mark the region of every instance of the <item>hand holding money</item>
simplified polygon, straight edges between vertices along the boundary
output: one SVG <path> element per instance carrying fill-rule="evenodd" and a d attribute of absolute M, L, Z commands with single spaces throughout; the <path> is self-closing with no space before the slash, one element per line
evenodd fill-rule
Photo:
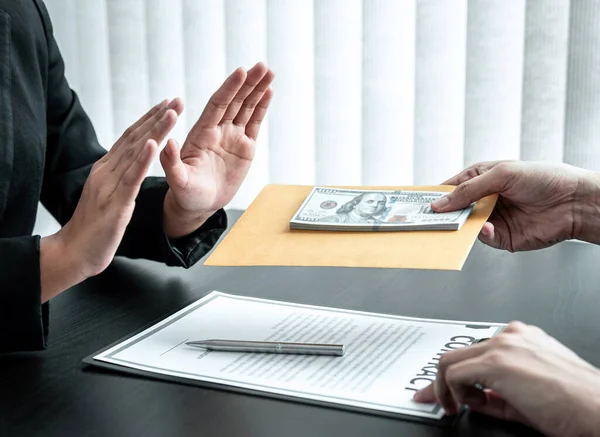
<path fill-rule="evenodd" d="M 446 213 L 437 213 L 431 209 L 431 202 L 445 196 L 446 192 L 405 191 L 391 190 L 353 190 L 319 187 L 315 187 L 311 192 L 290 222 L 290 229 L 342 231 L 389 231 L 412 230 L 457 230 L 463 225 L 473 208 L 470 204 L 459 210 Z"/>
<path fill-rule="evenodd" d="M 574 238 L 596 243 L 600 243 L 600 222 L 597 211 L 600 206 L 600 179 L 596 173 L 564 164 L 544 163 L 540 162 L 499 161 L 479 163 L 466 169 L 443 184 L 458 185 L 452 193 L 432 204 L 433 210 L 444 213 L 462 208 L 490 194 L 499 194 L 499 199 L 492 214 L 480 233 L 479 238 L 482 242 L 492 247 L 507 250 L 512 252 L 544 248 L 564 240 Z"/>

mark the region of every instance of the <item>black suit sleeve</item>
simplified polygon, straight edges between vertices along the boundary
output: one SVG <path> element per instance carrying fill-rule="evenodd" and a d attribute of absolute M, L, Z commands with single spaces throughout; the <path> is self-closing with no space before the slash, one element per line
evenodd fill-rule
<path fill-rule="evenodd" d="M 41 198 L 42 202 L 63 226 L 70 219 L 76 207 L 92 165 L 107 152 L 98 143 L 93 127 L 76 95 L 70 88 L 64 76 L 64 64 L 52 32 L 51 24 L 46 11 L 42 5 L 41 10 L 46 29 L 49 61 L 47 91 L 47 154 L 44 181 Z M 162 220 L 162 205 L 168 186 L 163 178 L 147 177 L 136 200 L 136 207 L 131 220 L 117 254 L 132 258 L 144 258 L 162 262 L 174 266 L 190 267 L 214 245 L 226 226 L 226 216 L 223 210 L 218 212 L 193 234 L 173 245 L 165 235 Z"/>
<path fill-rule="evenodd" d="M 24 237 L 0 238 L 0 253 L 10 255 L 2 259 L 2 270 L 0 277 L 0 353 L 4 352 L 38 350 L 44 348 L 46 344 L 48 328 L 48 305 L 41 305 L 40 268 L 39 246 L 40 242 L 39 236 L 22 236 Z"/>
<path fill-rule="evenodd" d="M 82 190 L 93 164 L 106 153 L 98 142 L 93 128 L 76 95 L 70 88 L 64 76 L 64 64 L 55 40 L 47 10 L 41 1 L 36 2 L 44 27 L 47 44 L 48 66 L 46 81 L 46 112 L 47 134 L 46 158 L 40 199 L 43 204 L 62 225 L 69 221 L 78 203 Z M 10 253 L 11 263 L 5 264 L 0 279 L 0 352 L 38 350 L 46 347 L 48 332 L 48 304 L 41 305 L 40 252 L 40 236 L 25 236 L 16 238 L 0 238 L 0 245 L 2 253 Z M 226 227 L 227 222 L 225 213 L 222 209 L 215 214 L 195 233 L 171 243 L 164 233 L 162 219 L 162 203 L 168 188 L 164 178 L 146 178 L 136 200 L 136 207 L 131 220 L 117 254 L 133 258 L 145 258 L 187 268 L 199 260 L 215 243 Z M 5 284 L 19 284 L 19 293 L 2 293 Z M 33 74 L 30 72 L 20 72 L 12 74 Z M 23 270 L 31 273 L 23 276 Z"/>

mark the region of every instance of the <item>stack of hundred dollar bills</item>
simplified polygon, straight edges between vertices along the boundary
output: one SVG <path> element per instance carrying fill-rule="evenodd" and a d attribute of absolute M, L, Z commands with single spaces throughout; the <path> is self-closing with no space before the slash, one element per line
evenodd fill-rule
<path fill-rule="evenodd" d="M 459 230 L 471 213 L 473 205 L 455 212 L 437 213 L 431 209 L 431 202 L 448 194 L 444 192 L 352 190 L 320 187 L 315 187 L 290 221 L 290 228 L 302 230 L 353 231 L 449 230 Z"/>

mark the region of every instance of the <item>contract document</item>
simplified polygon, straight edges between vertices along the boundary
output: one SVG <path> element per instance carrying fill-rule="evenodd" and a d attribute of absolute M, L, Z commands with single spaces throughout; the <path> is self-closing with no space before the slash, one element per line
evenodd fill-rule
<path fill-rule="evenodd" d="M 424 319 L 313 306 L 213 292 L 151 327 L 83 360 L 87 363 L 164 379 L 301 401 L 394 416 L 398 415 L 438 421 L 445 417 L 440 405 L 415 403 L 412 399 L 415 391 L 430 384 L 435 378 L 440 357 L 447 351 L 465 347 L 483 338 L 490 338 L 500 333 L 506 324 Z M 346 349 L 344 357 L 210 351 L 189 346 L 185 342 L 208 339 L 247 340 L 344 344 Z"/>

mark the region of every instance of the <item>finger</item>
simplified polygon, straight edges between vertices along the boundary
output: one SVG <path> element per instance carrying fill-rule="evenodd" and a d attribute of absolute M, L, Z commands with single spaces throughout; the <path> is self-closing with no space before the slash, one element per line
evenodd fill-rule
<path fill-rule="evenodd" d="M 501 212 L 505 208 L 500 201 L 499 201 L 491 215 L 479 234 L 479 240 L 492 248 L 514 252 L 516 250 L 513 239 L 514 234 L 511 234 L 509 225 L 503 216 L 508 215 Z"/>
<path fill-rule="evenodd" d="M 447 373 L 455 364 L 483 355 L 490 347 L 490 342 L 484 342 L 475 344 L 471 346 L 445 353 L 440 360 L 438 367 L 438 371 L 436 379 L 434 382 L 434 387 L 436 398 L 447 414 L 456 414 L 459 410 L 460 405 L 457 405 L 449 385 L 447 378 Z"/>
<path fill-rule="evenodd" d="M 172 119 L 174 123 L 183 110 L 183 101 L 179 98 L 175 98 L 167 106 L 162 113 L 158 113 L 155 117 L 149 119 L 138 128 L 130 137 L 131 142 L 141 141 L 145 142 L 147 139 L 151 138 L 156 140 L 159 145 L 163 139 L 164 141 L 164 136 L 160 139 L 150 136 L 152 135 L 156 135 L 157 131 L 161 132 L 160 125 L 157 126 L 157 122 L 162 122 L 166 120 L 165 117 L 168 112 L 176 116 Z"/>
<path fill-rule="evenodd" d="M 516 421 L 528 425 L 529 421 L 513 407 L 509 404 L 500 396 L 490 390 L 484 390 L 485 398 L 485 402 L 480 405 L 469 405 L 470 410 L 474 412 L 487 415 L 496 418 L 509 421 Z"/>
<path fill-rule="evenodd" d="M 210 98 L 197 123 L 197 125 L 204 128 L 215 126 L 220 123 L 228 107 L 244 83 L 246 79 L 247 74 L 242 68 L 238 68 L 230 75 L 216 92 Z"/>
<path fill-rule="evenodd" d="M 443 385 L 438 384 L 440 374 L 439 372 L 435 387 L 436 395 L 438 401 L 448 415 L 452 415 L 458 413 L 461 405 L 471 402 L 476 406 L 480 406 L 485 404 L 486 399 L 482 390 L 476 387 L 486 386 L 485 381 L 489 380 L 489 369 L 485 364 L 485 360 L 482 358 L 483 354 L 479 354 L 473 357 L 468 357 L 460 361 L 452 363 L 444 372 L 443 377 Z"/>
<path fill-rule="evenodd" d="M 486 222 L 483 226 L 478 237 L 481 242 L 493 248 L 500 249 L 500 243 L 496 238 L 494 225 L 490 222 Z"/>
<path fill-rule="evenodd" d="M 118 141 L 118 142 L 129 137 L 131 135 L 142 125 L 151 118 L 155 116 L 159 113 L 164 111 L 167 106 L 170 102 L 169 99 L 165 99 L 156 105 L 152 108 L 125 131 Z"/>
<path fill-rule="evenodd" d="M 155 153 L 158 147 L 157 141 L 150 139 L 144 143 L 134 161 L 124 173 L 117 186 L 114 193 L 122 204 L 134 201 L 138 194 L 142 183 L 152 162 Z"/>
<path fill-rule="evenodd" d="M 162 119 L 157 123 L 146 133 L 142 139 L 133 144 L 123 147 L 123 153 L 112 158 L 115 164 L 112 170 L 119 179 L 130 165 L 137 155 L 140 148 L 144 146 L 148 140 L 152 139 L 158 144 L 162 141 L 174 126 L 177 118 L 176 112 L 170 109 L 164 114 Z"/>
<path fill-rule="evenodd" d="M 446 373 L 451 366 L 456 363 L 465 360 L 471 359 L 484 353 L 489 347 L 488 342 L 483 342 L 467 347 L 445 353 L 440 360 L 438 367 L 438 371 L 436 379 L 434 383 L 416 392 L 413 399 L 417 402 L 428 403 L 435 402 L 439 402 L 447 414 L 455 414 L 458 410 L 446 381 Z"/>
<path fill-rule="evenodd" d="M 265 94 L 269 90 L 274 78 L 274 74 L 272 70 L 268 70 L 260 82 L 245 100 L 237 115 L 233 121 L 236 125 L 245 126 L 252 118 L 258 106 L 263 99 Z"/>
<path fill-rule="evenodd" d="M 107 161 L 109 159 L 111 152 L 113 155 L 115 151 L 116 151 L 126 138 L 127 138 L 149 119 L 156 116 L 164 111 L 168 104 L 170 103 L 168 99 L 165 99 L 155 105 L 145 114 L 126 130 L 121 136 L 115 143 L 108 153 L 103 156 L 100 161 L 103 162 Z"/>
<path fill-rule="evenodd" d="M 487 222 L 477 238 L 484 244 L 495 249 L 513 251 L 510 244 L 510 241 L 502 230 L 498 229 L 493 223 Z M 490 225 L 486 228 L 486 225 Z"/>
<path fill-rule="evenodd" d="M 111 150 L 115 150 L 122 143 L 132 138 L 140 138 L 143 133 L 148 130 L 151 125 L 155 122 L 161 119 L 164 114 L 168 109 L 172 109 L 176 111 L 177 115 L 181 114 L 183 110 L 183 102 L 180 98 L 176 98 L 172 100 L 166 99 L 156 105 L 149 111 L 126 130 Z"/>
<path fill-rule="evenodd" d="M 510 175 L 507 170 L 502 170 L 500 166 L 496 166 L 495 168 L 467 181 L 460 184 L 451 193 L 432 202 L 432 209 L 437 212 L 444 212 L 453 211 L 467 207 L 472 203 L 486 196 L 501 192 L 505 186 Z"/>
<path fill-rule="evenodd" d="M 502 331 L 503 334 L 518 334 L 523 335 L 529 329 L 533 327 L 532 325 L 528 325 L 522 322 L 517 320 L 513 320 L 505 326 L 505 327 Z"/>
<path fill-rule="evenodd" d="M 470 406 L 481 406 L 485 404 L 486 400 L 484 392 L 480 389 L 473 386 L 468 388 L 469 391 L 465 393 L 464 403 Z M 413 400 L 420 403 L 433 403 L 437 402 L 435 391 L 435 386 L 433 383 L 421 390 L 415 393 Z"/>
<path fill-rule="evenodd" d="M 160 154 L 160 162 L 165 172 L 167 183 L 171 188 L 180 189 L 185 189 L 188 183 L 188 173 L 184 163 L 181 161 L 180 154 L 180 150 L 175 140 L 170 138 Z"/>
<path fill-rule="evenodd" d="M 433 403 L 437 402 L 437 398 L 435 392 L 435 386 L 433 382 L 431 384 L 424 388 L 416 392 L 413 397 L 413 401 L 420 403 Z"/>
<path fill-rule="evenodd" d="M 230 121 L 234 119 L 247 98 L 261 82 L 269 70 L 263 63 L 259 63 L 247 72 L 246 80 L 229 105 L 221 121 Z"/>
<path fill-rule="evenodd" d="M 432 403 L 439 402 L 448 414 L 453 414 L 452 412 L 457 410 L 456 402 L 453 397 L 447 380 L 448 378 L 447 373 L 452 366 L 464 360 L 468 360 L 483 354 L 487 348 L 478 346 L 484 344 L 482 342 L 471 346 L 444 354 L 442 359 L 438 367 L 438 373 L 435 382 L 415 393 L 413 400 L 420 403 Z M 473 394 L 469 393 L 468 397 L 477 398 L 481 401 L 483 397 L 479 394 Z M 477 391 L 481 391 L 474 386 L 470 387 Z"/>
<path fill-rule="evenodd" d="M 453 391 L 453 395 L 455 399 L 459 405 L 466 405 L 470 408 L 480 407 L 485 405 L 486 401 L 486 396 L 484 391 L 478 382 L 473 386 L 461 386 L 459 391 Z"/>
<path fill-rule="evenodd" d="M 449 179 L 442 183 L 442 185 L 458 185 L 469 180 L 481 175 L 501 163 L 506 161 L 487 161 L 485 162 L 481 162 L 470 166 L 458 174 Z"/>
<path fill-rule="evenodd" d="M 489 222 L 485 222 L 483 226 L 481 231 L 481 235 L 486 238 L 494 238 L 494 225 Z"/>
<path fill-rule="evenodd" d="M 112 160 L 112 164 L 109 167 L 112 172 L 121 160 L 124 154 L 128 148 L 140 142 L 142 143 L 149 139 L 156 129 L 161 127 L 161 123 L 169 124 L 169 119 L 170 115 L 165 115 L 169 112 L 174 112 L 176 115 L 174 123 L 183 110 L 183 103 L 181 99 L 177 98 L 171 101 L 163 108 L 148 118 L 134 130 L 122 136 L 106 157 L 106 161 Z M 162 137 L 153 138 L 159 143 L 163 141 L 167 134 L 173 126 L 172 125 Z"/>
<path fill-rule="evenodd" d="M 176 112 L 178 116 L 181 115 L 184 109 L 184 103 L 182 99 L 178 97 L 175 97 L 170 103 L 167 108 L 168 109 L 172 109 Z"/>
<path fill-rule="evenodd" d="M 251 117 L 246 126 L 246 135 L 250 138 L 254 140 L 258 137 L 261 125 L 266 115 L 269 106 L 272 99 L 273 93 L 272 88 L 268 88 L 265 92 L 262 98 L 256 107 Z"/>
<path fill-rule="evenodd" d="M 460 401 L 456 398 L 454 398 L 452 407 L 451 409 L 445 408 L 446 414 L 453 414 L 458 412 L 457 404 L 466 404 L 472 407 L 485 405 L 486 397 L 484 391 L 478 388 L 475 385 L 470 387 L 466 387 L 464 392 L 462 401 Z M 420 403 L 434 403 L 438 402 L 435 391 L 435 384 L 433 383 L 428 386 L 416 392 L 413 398 L 414 401 Z"/>
<path fill-rule="evenodd" d="M 445 376 L 448 387 L 454 403 L 457 407 L 457 412 L 461 405 L 467 405 L 477 407 L 485 405 L 486 400 L 486 396 L 484 392 L 481 388 L 481 382 L 488 378 L 481 377 L 481 372 L 477 374 L 472 373 L 473 367 L 477 367 L 480 372 L 483 365 L 480 355 L 476 357 L 452 364 L 448 369 Z"/>

